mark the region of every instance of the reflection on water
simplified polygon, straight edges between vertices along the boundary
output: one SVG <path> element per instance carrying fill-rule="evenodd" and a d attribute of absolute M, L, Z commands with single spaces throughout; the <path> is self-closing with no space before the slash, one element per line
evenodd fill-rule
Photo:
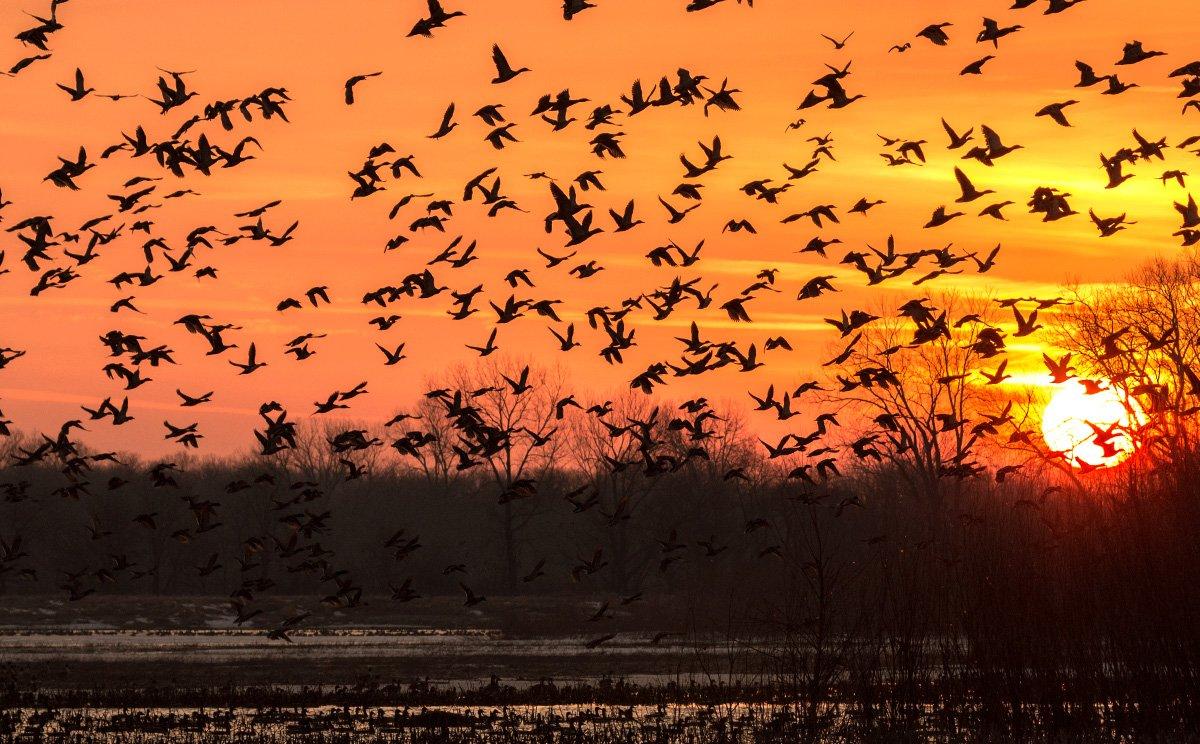
<path fill-rule="evenodd" d="M 884 671 L 866 691 L 846 678 L 814 696 L 806 685 L 765 672 L 735 671 L 729 645 L 679 638 L 654 644 L 654 636 L 630 632 L 599 649 L 588 649 L 585 637 L 512 637 L 489 629 L 445 630 L 354 627 L 300 630 L 292 644 L 268 641 L 259 629 L 124 629 L 0 630 L 0 741 L 46 741 L 123 743 L 180 742 L 300 742 L 304 744 L 390 742 L 508 743 L 517 742 L 747 744 L 801 741 L 893 741 L 902 730 L 907 741 L 1008 740 L 1014 733 L 1057 742 L 1055 726 L 1079 735 L 1073 741 L 1120 740 L 1121 707 L 1089 702 L 1076 706 L 1008 705 L 967 696 L 945 699 L 934 685 L 919 699 L 888 695 L 894 680 Z M 778 641 L 767 641 L 752 650 L 768 657 Z"/>
<path fill-rule="evenodd" d="M 605 644 L 602 651 L 587 648 L 588 636 L 525 637 L 514 638 L 492 629 L 410 629 L 364 628 L 301 628 L 290 632 L 291 644 L 266 639 L 260 629 L 150 629 L 142 630 L 79 628 L 56 630 L 0 630 L 0 662 L 35 661 L 109 660 L 126 662 L 184 653 L 198 654 L 206 661 L 220 661 L 291 658 L 307 656 L 366 656 L 386 658 L 454 656 L 459 657 L 539 657 L 578 653 L 599 656 L 671 657 L 685 648 L 689 654 L 712 655 L 721 649 L 704 643 L 664 640 L 652 644 L 653 634 L 627 633 Z"/>

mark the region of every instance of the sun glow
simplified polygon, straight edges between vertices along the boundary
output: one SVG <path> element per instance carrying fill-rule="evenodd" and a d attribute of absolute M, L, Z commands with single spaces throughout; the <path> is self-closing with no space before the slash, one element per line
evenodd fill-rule
<path fill-rule="evenodd" d="M 1133 452 L 1133 443 L 1128 431 L 1132 423 L 1135 428 L 1144 416 L 1136 401 L 1127 399 L 1118 391 L 1108 386 L 1099 392 L 1088 394 L 1084 385 L 1076 380 L 1071 380 L 1059 386 L 1042 413 L 1042 429 L 1044 440 L 1050 449 L 1064 453 L 1068 461 L 1075 467 L 1100 466 L 1113 466 L 1125 460 Z"/>

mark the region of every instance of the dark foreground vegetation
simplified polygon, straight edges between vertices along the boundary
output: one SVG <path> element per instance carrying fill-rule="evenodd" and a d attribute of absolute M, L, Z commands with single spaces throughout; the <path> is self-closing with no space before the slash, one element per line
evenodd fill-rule
<path fill-rule="evenodd" d="M 1196 480 L 1187 473 L 1145 475 L 1132 465 L 1081 490 L 1029 478 L 964 482 L 933 499 L 908 491 L 902 473 L 884 468 L 802 488 L 739 481 L 699 467 L 656 478 L 632 518 L 611 524 L 614 502 L 578 513 L 560 494 L 577 483 L 569 473 L 540 472 L 538 495 L 522 500 L 516 560 L 525 574 L 545 557 L 544 576 L 508 592 L 502 510 L 486 485 L 462 479 L 445 488 L 413 474 L 384 471 L 330 488 L 298 509 L 305 514 L 334 508 L 337 529 L 313 538 L 363 590 L 354 602 L 316 601 L 338 595 L 328 566 L 289 571 L 308 559 L 247 554 L 243 540 L 280 519 L 271 499 L 288 498 L 288 481 L 312 476 L 277 472 L 277 485 L 228 494 L 225 484 L 254 478 L 255 469 L 208 463 L 180 466 L 178 488 L 154 489 L 140 464 L 111 471 L 132 482 L 120 501 L 43 498 L 15 524 L 38 553 L 19 562 L 36 572 L 36 580 L 6 573 L 4 625 L 52 633 L 98 627 L 204 629 L 217 625 L 266 633 L 302 611 L 310 613 L 286 640 L 254 636 L 251 642 L 277 659 L 248 665 L 264 678 L 240 682 L 237 659 L 213 666 L 187 653 L 138 667 L 112 661 L 13 663 L 5 668 L 4 706 L 95 708 L 206 706 L 245 708 L 236 714 L 263 721 L 269 706 L 353 705 L 373 708 L 353 723 L 380 741 L 517 740 L 554 723 L 569 741 L 657 741 L 664 726 L 694 727 L 699 741 L 720 741 L 720 725 L 773 741 L 777 735 L 887 739 L 895 731 L 976 731 L 1071 739 L 1126 734 L 1180 741 L 1200 721 L 1198 675 Z M 423 684 L 431 669 L 409 658 L 392 664 L 350 656 L 321 663 L 291 653 L 312 645 L 311 631 L 357 627 L 489 628 L 507 638 L 547 637 L 551 646 L 539 660 L 492 658 L 463 673 L 484 681 L 498 667 L 506 678 L 494 686 Z M 391 733 L 378 706 L 517 706 L 500 719 L 431 727 L 402 723 Z M 672 721 L 573 723 L 558 709 L 519 707 L 575 705 L 666 705 Z M 211 531 L 185 543 L 170 536 L 173 527 L 196 523 L 183 495 L 220 502 L 221 522 L 244 527 Z M 95 591 L 75 598 L 59 572 L 94 565 L 113 567 L 117 549 L 129 565 L 115 582 L 95 581 Z M 240 606 L 210 596 L 248 581 L 276 586 L 252 606 L 262 613 L 237 622 Z M 759 705 L 752 725 L 724 709 L 700 722 L 677 706 Z M 425 546 L 400 559 L 382 545 L 403 525 Z M 236 561 L 200 576 L 210 553 L 259 563 L 244 572 Z M 295 713 L 278 731 L 333 730 Z M 122 724 L 70 712 L 80 726 L 115 732 Z M 46 492 L 53 473 L 24 469 L 31 492 Z M 644 683 L 599 682 L 608 672 L 657 675 Z M 640 667 L 626 658 L 645 649 L 673 660 Z M 577 568 L 599 549 L 608 565 L 592 574 Z M 412 575 L 418 598 L 396 600 L 393 591 Z M 465 609 L 459 580 L 488 600 Z M 132 522 L 137 513 L 156 511 L 154 531 Z M 94 540 L 85 534 L 90 524 L 114 533 Z M 681 686 L 662 676 L 685 669 L 689 675 Z"/>
<path fill-rule="evenodd" d="M 614 704 L 591 702 L 584 704 L 481 704 L 441 706 L 352 705 L 197 709 L 85 709 L 15 710 L 0 714 L 0 735 L 73 741 L 169 742 L 221 742 L 232 741 L 329 743 L 338 742 L 496 742 L 582 742 L 604 744 L 684 741 L 702 744 L 736 742 L 824 741 L 911 742 L 944 741 L 1014 741 L 1079 742 L 1123 740 L 1131 730 L 1146 728 L 1118 712 L 1104 709 L 1056 715 L 1051 722 L 1032 713 L 1004 718 L 1002 726 L 992 727 L 997 721 L 980 711 L 951 711 L 935 708 L 897 718 L 885 715 L 862 717 L 840 706 L 827 706 L 815 722 L 792 707 L 768 703 L 658 703 Z M 1172 723 L 1158 734 L 1138 735 L 1138 741 L 1173 742 L 1190 740 L 1189 733 Z"/>

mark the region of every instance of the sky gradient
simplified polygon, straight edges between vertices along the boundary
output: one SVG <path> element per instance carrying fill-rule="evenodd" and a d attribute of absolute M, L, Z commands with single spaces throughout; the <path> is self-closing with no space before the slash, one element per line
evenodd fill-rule
<path fill-rule="evenodd" d="M 426 7 L 416 0 L 338 4 L 217 1 L 194 4 L 73 1 L 58 9 L 65 28 L 52 37 L 53 57 L 0 81 L 5 101 L 0 122 L 2 229 L 32 215 L 53 215 L 60 231 L 107 212 L 129 177 L 163 175 L 150 161 L 117 154 L 80 178 L 80 192 L 57 188 L 42 177 L 84 145 L 92 159 L 140 123 L 157 140 L 210 100 L 247 96 L 271 85 L 287 88 L 289 122 L 256 120 L 225 133 L 211 121 L 189 131 L 226 144 L 250 134 L 264 147 L 249 164 L 160 182 L 159 191 L 197 190 L 138 217 L 117 215 L 111 225 L 146 217 L 177 253 L 191 228 L 210 224 L 229 231 L 246 222 L 231 215 L 282 198 L 265 220 L 279 229 L 299 219 L 295 240 L 279 248 L 246 242 L 197 251 L 196 264 L 218 268 L 217 282 L 178 272 L 150 287 L 115 290 L 108 278 L 145 267 L 140 233 L 113 242 L 66 289 L 28 296 L 37 277 L 20 264 L 22 248 L 12 233 L 0 233 L 8 274 L 0 276 L 0 345 L 29 352 L 0 373 L 0 410 L 22 430 L 50 430 L 106 397 L 126 394 L 99 372 L 110 359 L 96 337 L 115 328 L 173 348 L 179 365 L 146 370 L 155 381 L 129 394 L 138 420 L 116 432 L 105 423 L 82 437 L 91 444 L 157 456 L 180 448 L 162 440 L 162 420 L 200 424 L 206 454 L 248 449 L 259 403 L 277 399 L 300 417 L 330 393 L 369 379 L 371 395 L 356 399 L 347 417 L 378 422 L 411 405 L 442 369 L 473 360 L 495 317 L 489 311 L 460 322 L 445 317 L 450 297 L 403 301 L 387 311 L 359 303 L 363 294 L 419 270 L 456 235 L 478 241 L 480 260 L 462 269 L 433 266 L 439 282 L 461 290 L 484 284 L 484 298 L 559 298 L 584 347 L 561 355 L 544 319 L 532 315 L 500 328 L 501 352 L 565 368 L 582 398 L 615 398 L 650 361 L 679 357 L 675 341 L 695 319 L 708 334 L 749 343 L 784 334 L 796 351 L 767 354 L 768 365 L 749 378 L 728 370 L 668 384 L 664 397 L 744 401 L 746 387 L 795 386 L 844 344 L 823 320 L 856 307 L 873 310 L 953 289 L 1008 296 L 1054 297 L 1064 283 L 1112 283 L 1149 258 L 1179 254 L 1175 201 L 1186 201 L 1188 190 L 1157 178 L 1165 170 L 1192 166 L 1196 156 L 1172 147 L 1165 162 L 1138 163 L 1129 182 L 1110 190 L 1098 155 L 1134 145 L 1132 130 L 1173 145 L 1200 131 L 1200 110 L 1180 115 L 1179 81 L 1167 79 L 1195 42 L 1192 2 L 1165 0 L 1131 22 L 1128 2 L 1090 0 L 1057 16 L 991 2 L 801 3 L 773 0 L 684 14 L 683 2 L 604 0 L 569 23 L 549 0 L 446 3 L 466 12 L 426 39 L 404 36 Z M 681 67 L 737 89 L 741 112 L 673 106 L 615 118 L 627 159 L 597 159 L 579 122 L 558 133 L 529 113 L 540 95 L 565 89 L 591 100 L 575 116 L 627 93 L 635 78 L 649 87 Z M 638 345 L 618 367 L 597 357 L 604 333 L 587 328 L 584 311 L 669 284 L 675 276 L 718 285 L 714 306 L 697 314 L 690 305 L 661 323 L 637 313 Z M 911 286 L 919 271 L 868 290 L 862 275 L 836 263 L 845 251 L 882 246 L 891 233 L 902 251 L 945 246 L 982 252 L 1003 245 L 996 267 Z M 562 255 L 564 237 L 541 229 L 552 204 L 545 182 L 524 176 L 541 170 L 565 183 L 587 169 L 601 170 L 606 191 L 585 194 L 605 232 L 579 246 L 578 260 L 547 270 L 534 248 Z M 733 158 L 702 178 L 704 202 L 680 224 L 669 225 L 656 197 L 684 206 L 671 192 L 684 178 L 678 157 L 718 135 Z M 72 101 L 59 89 L 80 67 L 100 93 L 151 94 L 160 72 L 181 69 L 197 98 L 164 116 L 145 99 Z M 226 362 L 243 356 L 204 357 L 205 343 L 172 322 L 190 312 L 243 327 L 227 336 L 244 350 L 252 340 L 268 367 L 243 378 Z M 414 158 L 424 177 L 405 176 L 369 198 L 350 200 L 351 179 L 370 148 L 384 141 Z M 937 229 L 922 229 L 934 208 L 958 197 L 954 166 L 1011 205 L 1006 223 L 975 215 L 992 197 L 961 207 L 969 215 Z M 987 124 L 1020 149 L 988 168 L 946 150 L 942 117 L 960 131 Z M 832 134 L 834 157 L 771 204 L 741 194 L 740 185 L 763 177 L 786 183 L 782 162 L 799 168 L 811 158 L 811 137 Z M 852 61 L 846 89 L 866 96 L 843 110 L 795 110 L 818 76 Z M 493 165 L 507 195 L 525 209 L 490 218 L 478 201 L 462 203 L 462 184 Z M 753 324 L 734 324 L 715 306 L 742 291 L 762 268 L 779 269 L 778 293 L 749 303 Z M 387 211 L 406 193 L 428 193 L 456 202 L 445 232 L 407 233 L 430 199 L 416 199 L 392 222 Z M 0 6 L 5 66 L 36 51 L 10 38 L 47 9 L 39 2 Z M 1079 215 L 1047 225 L 1022 206 L 1038 185 L 1067 190 Z M 1077 58 L 1140 86 L 1114 97 L 1075 87 Z M 489 130 L 471 111 L 501 102 L 520 142 L 498 152 L 483 139 Z M 706 239 L 701 262 L 692 268 L 653 267 L 644 254 L 670 240 L 689 248 Z M 927 164 L 886 167 L 879 136 L 926 141 Z M 784 225 L 780 219 L 818 204 L 836 204 L 842 223 L 818 229 L 806 220 Z M 276 312 L 276 302 L 327 284 L 333 305 Z M 1010 372 L 1039 376 L 1040 347 L 1014 339 Z M 984 16 L 1025 28 L 993 47 L 974 41 Z M 491 44 L 532 73 L 492 86 Z M 1087 217 L 1088 208 L 1106 217 L 1125 212 L 1138 224 L 1102 240 Z M 646 224 L 616 235 L 606 213 L 631 199 Z M 1123 44 L 1136 38 L 1167 56 L 1118 69 Z M 326 333 L 303 363 L 282 354 L 285 341 L 307 332 Z M 840 292 L 797 302 L 800 285 L 828 273 Z M 1033 114 L 1046 104 L 1073 98 L 1068 129 Z M 174 389 L 215 393 L 214 404 L 181 413 Z M 946 48 L 913 37 L 923 26 L 951 21 Z M 428 139 L 451 101 L 460 127 L 440 141 Z M 409 359 L 386 369 L 375 345 L 405 344 Z M 795 252 L 817 236 L 840 239 L 826 258 Z M 527 268 L 537 287 L 512 290 L 501 278 L 513 268 Z M 570 265 L 595 259 L 606 270 L 585 281 L 566 275 Z M 383 70 L 357 87 L 355 106 L 341 100 L 347 77 Z M 131 293 L 144 315 L 108 312 L 110 304 Z M 886 200 L 864 217 L 845 213 L 861 197 Z M 392 311 L 404 319 L 382 334 L 366 321 Z M 729 219 L 749 219 L 759 234 L 720 232 Z M 959 76 L 959 70 L 986 54 L 995 54 L 980 76 Z M 387 239 L 403 232 L 412 241 L 384 254 Z M 841 52 L 819 35 L 841 36 L 855 32 Z M 903 55 L 887 49 L 911 41 Z"/>

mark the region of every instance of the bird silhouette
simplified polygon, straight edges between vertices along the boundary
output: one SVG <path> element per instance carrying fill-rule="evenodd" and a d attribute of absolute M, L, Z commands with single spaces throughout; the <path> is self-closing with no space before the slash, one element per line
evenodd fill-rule
<path fill-rule="evenodd" d="M 450 103 L 444 113 L 438 129 L 432 134 L 427 136 L 431 139 L 440 139 L 449 134 L 452 130 L 458 126 L 458 123 L 453 121 L 455 110 L 455 103 Z"/>
<path fill-rule="evenodd" d="M 73 85 L 70 86 L 59 83 L 57 87 L 67 93 L 73 102 L 80 101 L 95 90 L 95 88 L 85 86 L 84 75 L 80 68 L 76 68 Z"/>
<path fill-rule="evenodd" d="M 344 100 L 346 105 L 353 105 L 355 102 L 355 86 L 364 81 L 370 78 L 377 77 L 383 75 L 382 70 L 370 73 L 362 74 L 353 76 L 346 80 L 344 87 Z M 255 215 L 245 214 L 244 216 L 257 216 Z"/>
<path fill-rule="evenodd" d="M 503 52 L 498 44 L 492 46 L 492 58 L 496 68 L 497 73 L 495 78 L 491 82 L 494 84 L 502 84 L 510 81 L 522 74 L 530 71 L 528 67 L 523 67 L 516 69 L 512 68 Z"/>

